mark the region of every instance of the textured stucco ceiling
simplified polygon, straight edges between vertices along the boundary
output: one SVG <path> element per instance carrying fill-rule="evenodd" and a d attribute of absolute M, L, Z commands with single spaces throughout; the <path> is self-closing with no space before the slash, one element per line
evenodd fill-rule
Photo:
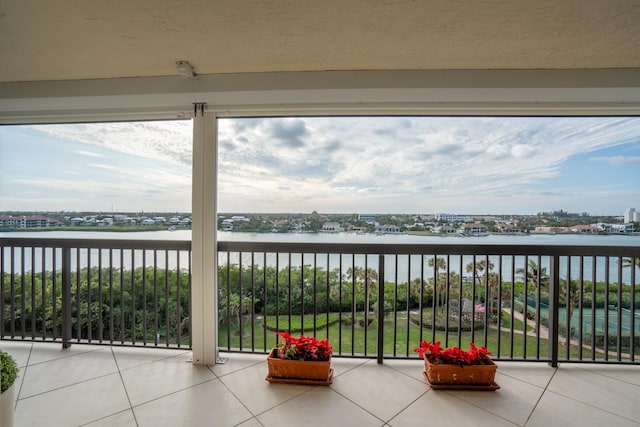
<path fill-rule="evenodd" d="M 68 80 L 176 75 L 175 60 L 188 60 L 202 74 L 292 71 L 357 70 L 595 69 L 610 68 L 640 68 L 640 0 L 447 0 L 385 1 L 363 0 L 191 0 L 94 0 L 0 0 L 0 82 Z"/>

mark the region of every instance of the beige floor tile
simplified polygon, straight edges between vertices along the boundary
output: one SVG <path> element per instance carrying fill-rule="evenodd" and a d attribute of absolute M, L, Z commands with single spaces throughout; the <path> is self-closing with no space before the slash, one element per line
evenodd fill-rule
<path fill-rule="evenodd" d="M 130 409 L 101 419 L 84 425 L 84 426 L 89 427 L 115 427 L 113 426 L 122 427 L 138 427 L 132 410 Z"/>
<path fill-rule="evenodd" d="M 192 353 L 189 351 L 174 350 L 168 349 L 144 348 L 118 347 L 113 347 L 112 350 L 114 354 L 119 370 L 124 370 L 144 364 L 178 356 Z"/>
<path fill-rule="evenodd" d="M 173 427 L 183 426 L 187 427 L 210 426 L 222 427 L 235 426 L 254 417 L 242 404 L 217 378 L 205 383 L 192 387 L 134 408 L 135 415 L 140 427 L 160 427 L 164 426 Z"/>
<path fill-rule="evenodd" d="M 334 371 L 334 379 L 338 377 L 344 373 L 349 371 L 365 363 L 371 362 L 371 359 L 347 358 L 336 357 L 332 358 L 331 367 Z"/>
<path fill-rule="evenodd" d="M 365 409 L 379 418 L 386 421 L 392 418 L 429 389 L 425 381 L 421 381 L 407 376 L 386 365 L 379 365 L 374 361 L 370 361 L 347 372 L 335 379 L 332 388 L 359 406 Z"/>
<path fill-rule="evenodd" d="M 513 422 L 518 425 L 524 425 L 534 409 L 536 404 L 544 392 L 544 389 L 530 384 L 526 382 L 504 375 L 499 378 L 499 384 L 501 388 L 493 392 L 485 391 L 445 391 L 449 394 L 502 418 Z M 437 393 L 443 392 L 439 390 Z"/>
<path fill-rule="evenodd" d="M 558 369 L 543 363 L 523 362 L 499 362 L 496 380 L 502 388 L 495 392 L 437 391 L 429 389 L 422 375 L 424 366 L 419 359 L 385 359 L 383 366 L 370 359 L 333 357 L 334 381 L 330 387 L 267 383 L 266 355 L 229 353 L 227 363 L 214 366 L 202 366 L 190 364 L 191 352 L 166 350 L 74 345 L 70 350 L 62 350 L 57 344 L 1 341 L 0 347 L 10 348 L 25 367 L 21 369 L 18 383 L 21 388 L 15 427 L 44 425 L 49 426 L 93 425 L 98 426 L 172 426 L 211 425 L 253 427 L 282 425 L 294 417 L 304 418 L 304 425 L 359 426 L 389 426 L 442 425 L 471 426 L 639 425 L 640 407 L 636 402 L 640 389 L 640 371 L 637 366 L 625 366 L 562 364 Z M 130 399 L 136 406 L 132 411 Z"/>
<path fill-rule="evenodd" d="M 561 426 L 573 427 L 600 426 L 614 426 L 618 427 L 633 426 L 638 427 L 637 419 L 631 420 L 623 418 L 611 413 L 552 392 L 546 392 L 541 399 L 531 417 L 527 423 L 527 427 L 538 427 Z"/>
<path fill-rule="evenodd" d="M 599 374 L 597 368 L 591 367 L 582 368 L 575 366 L 561 366 L 549 385 L 548 390 L 581 402 L 629 419 L 636 420 L 640 419 L 640 407 L 639 403 L 640 386 Z"/>
<path fill-rule="evenodd" d="M 596 373 L 633 384 L 640 386 L 640 369 L 636 366 L 619 366 L 599 365 L 597 366 L 590 366 L 589 370 Z"/>
<path fill-rule="evenodd" d="M 223 353 L 219 355 L 226 360 L 226 362 L 217 364 L 211 367 L 214 373 L 219 377 L 235 372 L 253 365 L 262 364 L 266 365 L 266 355 L 242 354 L 227 354 Z"/>
<path fill-rule="evenodd" d="M 484 426 L 498 427 L 503 426 L 515 427 L 513 423 L 462 400 L 446 392 L 431 390 L 414 402 L 393 419 L 389 421 L 388 425 L 394 427 L 437 426 L 475 427 Z"/>
<path fill-rule="evenodd" d="M 241 400 L 254 415 L 256 415 L 268 410 L 312 389 L 312 386 L 284 384 L 273 384 L 266 381 L 268 370 L 265 362 L 264 364 L 253 365 L 245 369 L 220 377 L 220 379 L 229 389 L 236 396 Z"/>
<path fill-rule="evenodd" d="M 102 348 L 94 351 L 78 353 L 61 358 L 54 359 L 47 362 L 39 363 L 34 365 L 30 363 L 24 370 L 24 379 L 19 398 L 23 398 L 80 382 L 117 372 L 117 368 L 110 348 Z"/>
<path fill-rule="evenodd" d="M 72 345 L 68 349 L 63 349 L 61 343 L 39 343 L 35 346 L 35 342 L 30 356 L 29 365 L 41 363 L 69 357 L 101 350 L 109 349 L 111 347 L 103 346 L 78 344 Z"/>
<path fill-rule="evenodd" d="M 187 358 L 181 356 L 173 358 L 141 365 L 121 372 L 122 378 L 131 403 L 134 406 L 144 403 L 216 378 L 214 374 L 205 366 L 197 365 L 187 362 Z"/>
<path fill-rule="evenodd" d="M 516 378 L 542 388 L 546 387 L 556 371 L 557 368 L 550 367 L 548 364 L 544 363 L 518 362 L 499 362 L 496 377 L 496 382 L 500 383 L 500 377 L 504 375 Z"/>
<path fill-rule="evenodd" d="M 303 425 L 307 427 L 354 427 L 383 426 L 384 422 L 356 405 L 329 388 L 321 386 L 316 386 L 311 390 L 299 396 L 256 417 L 264 427 L 281 427 L 285 425 Z"/>
<path fill-rule="evenodd" d="M 427 383 L 424 379 L 423 373 L 425 369 L 424 362 L 420 359 L 412 360 L 414 359 L 406 360 L 399 359 L 397 360 L 390 359 L 384 361 L 384 366 L 390 367 L 403 374 L 419 381 Z"/>
<path fill-rule="evenodd" d="M 32 345 L 30 342 L 8 341 L 0 341 L 0 349 L 10 354 L 15 360 L 17 365 L 21 368 L 26 366 L 32 349 Z"/>
<path fill-rule="evenodd" d="M 16 427 L 44 426 L 49 427 L 64 427 L 80 425 L 124 411 L 130 407 L 118 373 L 80 383 L 28 398 L 19 400 L 16 412 Z"/>

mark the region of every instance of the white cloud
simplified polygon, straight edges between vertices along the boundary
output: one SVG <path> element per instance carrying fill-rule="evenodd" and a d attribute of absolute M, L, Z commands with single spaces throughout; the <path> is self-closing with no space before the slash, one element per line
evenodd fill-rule
<path fill-rule="evenodd" d="M 38 130 L 59 138 L 68 139 L 85 143 L 89 146 L 98 146 L 121 152 L 183 165 L 190 165 L 192 152 L 191 139 L 191 120 L 179 121 L 128 122 L 116 123 L 64 124 L 33 127 Z M 82 149 L 79 153 L 88 156 L 99 156 L 101 154 Z"/>
<path fill-rule="evenodd" d="M 81 150 L 76 150 L 75 152 L 78 154 L 89 157 L 103 157 L 103 155 L 98 153 L 89 151 Z"/>
<path fill-rule="evenodd" d="M 544 194 L 543 188 L 559 178 L 572 157 L 598 151 L 598 167 L 638 164 L 640 156 L 600 155 L 599 150 L 638 143 L 640 119 L 627 117 L 599 118 L 385 117 L 321 118 L 269 118 L 219 119 L 218 171 L 219 208 L 226 211 L 424 212 L 446 211 L 485 212 L 497 211 L 534 213 L 549 207 L 572 209 L 571 200 L 587 189 L 573 187 L 574 195 L 556 184 Z M 191 121 L 171 122 L 119 123 L 33 127 L 54 137 L 81 142 L 86 148 L 76 150 L 76 154 L 97 159 L 81 172 L 83 176 L 98 171 L 114 180 L 104 191 L 117 193 L 137 203 L 144 203 L 150 192 L 189 192 L 191 176 L 183 171 L 191 168 Z M 131 155 L 125 163 L 107 162 L 104 150 Z M 54 181 L 42 180 L 43 187 L 71 185 L 71 181 Z M 79 189 L 97 184 L 83 179 L 72 183 Z M 152 168 L 154 162 L 169 164 L 168 168 Z M 150 159 L 142 166 L 135 164 L 135 159 Z M 606 193 L 592 188 L 591 192 L 606 198 Z M 67 175 L 80 174 L 68 165 Z M 602 205 L 603 201 L 591 201 L 592 206 Z M 175 201 L 166 199 L 172 210 Z"/>

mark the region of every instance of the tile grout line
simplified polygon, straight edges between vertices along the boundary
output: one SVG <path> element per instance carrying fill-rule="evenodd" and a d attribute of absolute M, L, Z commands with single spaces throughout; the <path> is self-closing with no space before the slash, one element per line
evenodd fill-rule
<path fill-rule="evenodd" d="M 596 406 L 590 403 L 582 401 L 577 399 L 572 396 L 557 392 L 549 390 L 548 391 L 548 387 L 558 371 L 559 371 L 559 367 L 557 367 L 554 372 L 543 392 L 543 395 L 548 392 L 562 397 L 573 401 L 578 403 L 598 410 L 626 420 L 637 423 L 638 421 L 619 414 L 611 411 L 603 407 Z M 603 376 L 613 380 L 617 381 L 634 386 L 640 387 L 636 384 L 632 383 L 613 377 L 608 376 L 598 372 L 593 372 L 593 374 Z M 539 402 L 542 397 L 542 394 L 540 398 L 534 407 L 530 416 L 532 415 Z M 530 417 L 526 420 L 528 421 Z"/>
<path fill-rule="evenodd" d="M 15 404 L 14 405 L 14 410 L 17 411 L 18 402 L 21 400 L 20 395 L 22 391 L 26 377 L 26 373 L 28 369 L 29 365 L 29 361 L 31 357 L 31 354 L 33 350 L 33 344 L 32 342 L 29 346 L 29 354 L 28 354 L 26 363 L 24 367 L 24 372 L 21 376 L 20 387 L 18 388 L 18 392 Z"/>
<path fill-rule="evenodd" d="M 115 363 L 120 380 L 129 404 L 129 409 L 131 412 L 134 418 L 135 424 L 139 427 L 139 423 L 136 416 L 127 388 L 118 363 L 117 358 L 113 350 L 113 347 L 111 347 L 111 352 L 114 359 L 114 363 Z M 116 414 L 111 414 L 114 415 Z"/>
<path fill-rule="evenodd" d="M 428 393 L 432 391 L 433 390 L 427 389 L 420 395 L 415 399 L 408 404 L 392 417 L 387 421 L 386 421 L 384 425 L 386 426 L 390 423 L 401 414 L 405 411 L 411 406 Z"/>
<path fill-rule="evenodd" d="M 523 424 L 525 427 L 530 420 L 537 408 L 545 394 L 549 391 L 548 388 L 558 371 L 558 367 L 553 368 L 554 372 L 550 377 L 547 383 L 544 387 L 542 392 L 531 410 L 527 418 Z"/>

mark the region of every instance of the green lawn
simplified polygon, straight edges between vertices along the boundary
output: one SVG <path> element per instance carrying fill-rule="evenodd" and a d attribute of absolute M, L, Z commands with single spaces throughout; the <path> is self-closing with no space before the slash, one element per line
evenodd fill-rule
<path fill-rule="evenodd" d="M 395 332 L 393 326 L 394 314 L 386 316 L 383 338 L 383 347 L 385 356 L 408 357 L 419 357 L 412 350 L 419 346 L 421 340 L 438 341 L 447 346 L 459 346 L 466 349 L 470 342 L 487 347 L 495 357 L 521 359 L 525 357 L 531 359 L 548 357 L 548 343 L 546 339 L 537 340 L 535 336 L 526 335 L 526 341 L 523 332 L 523 322 L 513 319 L 513 340 L 511 336 L 511 319 L 503 320 L 503 327 L 499 333 L 495 326 L 489 328 L 486 334 L 484 330 L 470 332 L 450 332 L 447 336 L 444 332 L 425 329 L 420 330 L 419 326 L 407 321 L 405 313 L 398 313 Z M 316 326 L 321 325 L 314 334 L 313 327 L 298 330 L 295 334 L 314 335 L 320 339 L 329 338 L 334 350 L 334 355 L 363 355 L 375 357 L 377 353 L 377 322 L 373 322 L 367 329 L 333 320 L 340 318 L 337 314 L 331 314 L 329 323 L 326 322 L 326 315 L 322 315 L 323 320 L 318 319 Z M 237 328 L 233 328 L 233 333 L 229 334 L 226 325 L 219 325 L 219 345 L 222 350 L 228 348 L 237 349 L 241 348 L 267 352 L 277 344 L 277 336 L 273 330 L 265 329 L 263 321 L 258 319 L 252 327 L 250 320 L 244 320 L 241 340 Z M 574 346 L 569 350 L 572 358 L 578 358 L 578 349 Z M 282 316 L 279 320 L 280 325 L 287 325 L 288 317 Z M 584 349 L 582 357 L 587 358 L 591 356 L 590 350 Z M 566 356 L 566 348 L 561 345 L 560 354 Z M 267 324 L 275 324 L 275 318 L 268 319 Z M 305 318 L 305 326 L 310 324 Z M 301 325 L 299 319 L 296 324 Z"/>

